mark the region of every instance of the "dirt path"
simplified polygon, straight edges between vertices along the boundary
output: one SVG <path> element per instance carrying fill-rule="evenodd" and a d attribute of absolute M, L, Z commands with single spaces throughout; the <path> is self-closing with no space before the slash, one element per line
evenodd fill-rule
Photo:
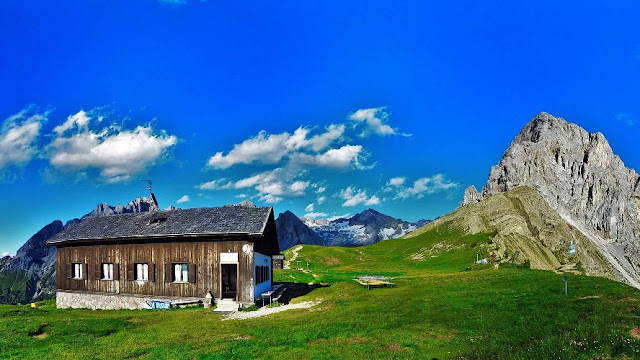
<path fill-rule="evenodd" d="M 308 301 L 292 304 L 282 305 L 278 307 L 269 308 L 267 307 L 263 307 L 255 311 L 240 311 L 232 313 L 224 317 L 221 321 L 232 320 L 241 320 L 265 316 L 276 313 L 288 310 L 297 309 L 301 309 L 313 307 L 321 302 L 319 299 L 315 301 Z"/>
<path fill-rule="evenodd" d="M 290 260 L 284 260 L 283 268 L 285 269 L 289 269 L 291 268 L 290 264 L 298 257 L 298 251 L 299 251 L 304 247 L 301 245 L 299 245 L 292 249 L 292 251 L 293 255 Z"/>
<path fill-rule="evenodd" d="M 568 223 L 576 228 L 586 236 L 596 247 L 602 255 L 620 274 L 626 282 L 635 287 L 640 289 L 640 284 L 637 279 L 633 276 L 633 272 L 628 270 L 631 266 L 623 256 L 621 257 L 613 247 L 603 239 L 587 229 L 569 216 L 560 213 L 560 216 Z"/>

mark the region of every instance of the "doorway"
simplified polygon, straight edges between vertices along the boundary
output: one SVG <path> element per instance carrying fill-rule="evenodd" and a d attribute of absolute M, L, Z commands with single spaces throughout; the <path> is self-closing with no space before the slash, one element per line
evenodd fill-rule
<path fill-rule="evenodd" d="M 237 264 L 221 264 L 221 287 L 222 291 L 221 298 L 224 299 L 233 299 L 237 301 Z"/>

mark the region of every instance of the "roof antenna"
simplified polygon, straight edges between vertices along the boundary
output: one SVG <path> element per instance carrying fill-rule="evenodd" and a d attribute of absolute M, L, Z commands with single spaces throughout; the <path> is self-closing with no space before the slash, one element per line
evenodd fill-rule
<path fill-rule="evenodd" d="M 159 208 L 157 200 L 153 192 L 152 191 L 152 183 L 151 179 L 139 179 L 139 181 L 142 181 L 147 182 L 148 186 L 144 188 L 150 192 L 150 197 L 156 210 L 159 210 Z"/>

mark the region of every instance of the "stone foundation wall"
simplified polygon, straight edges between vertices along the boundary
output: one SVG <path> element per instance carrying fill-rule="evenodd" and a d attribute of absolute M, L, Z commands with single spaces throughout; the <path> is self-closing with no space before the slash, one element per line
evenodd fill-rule
<path fill-rule="evenodd" d="M 75 292 L 65 291 L 58 289 L 56 296 L 56 303 L 58 308 L 81 308 L 110 310 L 125 309 L 143 309 L 148 308 L 147 301 L 156 300 L 169 301 L 173 304 L 183 302 L 203 300 L 199 298 L 160 297 L 145 295 L 119 294 L 93 293 Z"/>

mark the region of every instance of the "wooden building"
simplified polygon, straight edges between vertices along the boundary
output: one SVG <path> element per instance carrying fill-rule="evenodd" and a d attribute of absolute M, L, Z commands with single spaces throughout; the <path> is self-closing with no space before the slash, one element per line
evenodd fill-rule
<path fill-rule="evenodd" d="M 64 230 L 47 242 L 57 247 L 57 306 L 63 308 L 69 307 L 101 309 L 142 308 L 153 300 L 163 300 L 175 303 L 201 300 L 210 290 L 215 299 L 231 299 L 243 304 L 252 304 L 262 293 L 272 288 L 272 265 L 271 256 L 279 253 L 279 249 L 273 211 L 270 207 L 264 208 L 230 206 L 217 208 L 179 209 L 88 218 Z"/>

